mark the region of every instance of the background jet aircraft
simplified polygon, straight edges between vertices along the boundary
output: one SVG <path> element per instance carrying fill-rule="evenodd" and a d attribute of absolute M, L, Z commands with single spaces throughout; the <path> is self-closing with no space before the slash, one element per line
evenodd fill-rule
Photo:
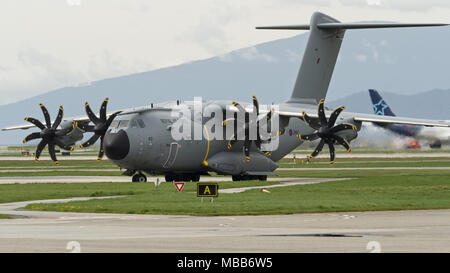
<path fill-rule="evenodd" d="M 346 30 L 350 29 L 439 26 L 444 24 L 352 23 L 342 23 L 331 17 L 316 11 L 308 25 L 299 25 L 260 27 L 257 29 L 278 29 L 311 30 L 291 97 L 271 110 L 271 106 L 260 109 L 257 99 L 253 97 L 252 103 L 225 101 L 206 101 L 202 103 L 203 110 L 210 105 L 217 105 L 224 111 L 234 111 L 233 117 L 225 120 L 219 120 L 219 124 L 234 123 L 234 136 L 223 140 L 210 139 L 206 124 L 219 117 L 192 119 L 192 127 L 203 128 L 201 140 L 189 139 L 175 140 L 173 136 L 174 124 L 178 119 L 174 117 L 174 113 L 181 112 L 182 106 L 187 107 L 194 117 L 196 109 L 193 102 L 168 102 L 106 114 L 107 99 L 102 105 L 99 117 L 95 116 L 87 103 L 85 106 L 87 117 L 73 119 L 73 130 L 65 129 L 63 125 L 56 122 L 51 123 L 44 111 L 47 128 L 35 119 L 26 118 L 32 125 L 10 127 L 3 130 L 30 128 L 36 126 L 40 128 L 42 132 L 30 134 L 25 140 L 41 139 L 36 152 L 37 159 L 45 145 L 49 145 L 50 154 L 54 145 L 70 149 L 73 141 L 60 144 L 61 138 L 82 131 L 95 132 L 94 137 L 81 145 L 85 147 L 91 145 L 99 138 L 103 141 L 99 156 L 100 159 L 104 151 L 109 159 L 118 166 L 127 170 L 124 174 L 133 176 L 132 181 L 147 181 L 144 173 L 165 175 L 166 181 L 182 180 L 187 181 L 199 181 L 200 175 L 209 172 L 233 176 L 233 180 L 265 179 L 279 166 L 275 163 L 305 141 L 320 139 L 319 143 L 309 158 L 316 156 L 327 143 L 330 154 L 330 163 L 334 164 L 335 154 L 334 144 L 342 145 L 350 152 L 349 142 L 357 137 L 357 132 L 361 127 L 362 122 L 375 122 L 381 124 L 404 124 L 449 127 L 450 123 L 429 120 L 344 112 L 344 106 L 332 111 L 323 106 L 343 38 Z M 278 138 L 279 144 L 274 151 L 265 151 L 261 149 L 263 141 L 259 134 L 268 128 L 259 128 L 261 120 L 273 121 L 275 116 L 278 121 L 279 132 L 271 138 Z M 258 127 L 256 136 L 251 137 L 248 128 L 252 124 Z M 257 119 L 250 118 L 250 113 L 257 113 Z M 238 133 L 244 134 L 244 139 L 237 138 Z M 88 125 L 91 121 L 95 126 Z M 57 158 L 51 154 L 53 160 Z"/>
<path fill-rule="evenodd" d="M 450 129 L 444 128 L 432 127 L 428 127 L 411 125 L 389 124 L 384 124 L 375 122 L 375 124 L 379 126 L 389 130 L 397 134 L 402 136 L 411 137 L 418 140 L 425 140 L 430 142 L 430 148 L 440 148 L 442 144 L 450 144 Z M 388 116 L 396 116 L 386 102 L 381 96 L 378 91 L 373 89 L 369 89 L 370 96 L 373 106 L 374 113 L 377 115 Z"/>

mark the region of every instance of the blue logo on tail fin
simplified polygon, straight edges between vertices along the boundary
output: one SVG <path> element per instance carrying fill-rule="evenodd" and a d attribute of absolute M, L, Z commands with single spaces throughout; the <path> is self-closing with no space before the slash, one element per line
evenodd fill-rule
<path fill-rule="evenodd" d="M 375 115 L 391 116 L 395 116 L 395 115 L 387 104 L 375 89 L 369 89 L 370 96 L 373 104 L 373 108 Z"/>

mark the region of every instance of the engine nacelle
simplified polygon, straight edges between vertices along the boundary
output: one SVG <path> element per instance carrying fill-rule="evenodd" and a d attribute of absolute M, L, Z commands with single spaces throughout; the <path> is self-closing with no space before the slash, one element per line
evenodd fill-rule
<path fill-rule="evenodd" d="M 74 128 L 67 134 L 60 139 L 67 145 L 72 146 L 78 141 L 82 140 L 83 138 L 83 131 L 77 127 L 73 128 L 74 127 L 73 124 L 73 120 L 63 120 L 60 125 L 61 129 L 65 129 Z"/>
<path fill-rule="evenodd" d="M 346 119 L 339 123 L 341 123 L 350 124 L 356 127 L 357 131 L 354 130 L 350 129 L 337 132 L 336 135 L 337 135 L 343 138 L 350 143 L 353 140 L 358 136 L 358 133 L 356 132 L 359 131 L 361 129 L 362 123 L 360 122 L 356 122 L 352 119 Z"/>

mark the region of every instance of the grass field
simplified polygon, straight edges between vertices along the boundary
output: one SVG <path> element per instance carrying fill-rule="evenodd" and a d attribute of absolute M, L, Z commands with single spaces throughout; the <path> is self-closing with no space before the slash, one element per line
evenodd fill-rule
<path fill-rule="evenodd" d="M 319 212 L 354 211 L 395 210 L 432 209 L 441 209 L 450 208 L 450 176 L 445 178 L 441 176 L 405 176 L 400 180 L 395 176 L 391 177 L 387 176 L 381 179 L 377 177 L 360 178 L 347 181 L 331 182 L 317 184 L 274 188 L 270 189 L 271 193 L 264 193 L 259 190 L 252 190 L 235 194 L 221 194 L 213 203 L 207 202 L 202 203 L 196 196 L 194 183 L 187 184 L 182 193 L 178 193 L 169 183 L 162 185 L 158 192 L 152 189 L 122 198 L 84 201 L 61 204 L 39 204 L 29 205 L 27 209 L 59 211 L 84 212 L 99 212 L 144 214 L 178 214 L 201 215 L 240 215 L 281 214 Z"/>
<path fill-rule="evenodd" d="M 443 157 L 423 158 L 419 156 L 412 158 L 366 158 L 362 159 L 340 158 L 334 167 L 329 166 L 327 159 L 318 159 L 308 165 L 297 159 L 297 165 L 288 159 L 278 162 L 281 168 L 301 168 L 301 170 L 278 170 L 279 177 L 351 178 L 351 180 L 322 183 L 318 184 L 271 188 L 269 193 L 264 193 L 259 190 L 252 190 L 241 193 L 229 194 L 222 194 L 211 204 L 207 198 L 202 204 L 196 196 L 196 183 L 187 183 L 182 193 L 178 193 L 171 183 L 162 183 L 157 191 L 152 183 L 81 183 L 67 184 L 57 183 L 0 185 L 0 203 L 30 200 L 40 200 L 71 197 L 100 196 L 109 196 L 124 195 L 121 198 L 50 204 L 31 204 L 26 209 L 60 211 L 153 214 L 225 215 L 249 215 L 349 211 L 440 209 L 450 209 L 450 170 L 415 169 L 365 170 L 336 170 L 332 168 L 384 167 L 450 167 L 450 159 Z M 64 160 L 59 168 L 49 161 L 43 161 L 36 163 L 32 161 L 0 161 L 0 176 L 100 175 L 120 175 L 121 171 L 107 160 L 95 161 Z M 249 182 L 219 182 L 220 188 L 239 187 L 276 184 L 276 182 L 247 181 Z M 327 170 L 317 170 L 318 166 Z"/>

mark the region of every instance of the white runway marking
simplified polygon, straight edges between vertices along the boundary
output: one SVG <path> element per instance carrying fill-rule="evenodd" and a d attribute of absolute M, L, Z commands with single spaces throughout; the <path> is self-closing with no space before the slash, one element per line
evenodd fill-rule
<path fill-rule="evenodd" d="M 280 184 L 263 186 L 248 187 L 238 188 L 234 188 L 219 190 L 219 193 L 239 193 L 250 190 L 257 189 L 264 189 L 289 186 L 300 185 L 314 184 L 328 182 L 340 181 L 349 180 L 349 178 L 292 178 L 292 181 L 281 182 Z"/>

